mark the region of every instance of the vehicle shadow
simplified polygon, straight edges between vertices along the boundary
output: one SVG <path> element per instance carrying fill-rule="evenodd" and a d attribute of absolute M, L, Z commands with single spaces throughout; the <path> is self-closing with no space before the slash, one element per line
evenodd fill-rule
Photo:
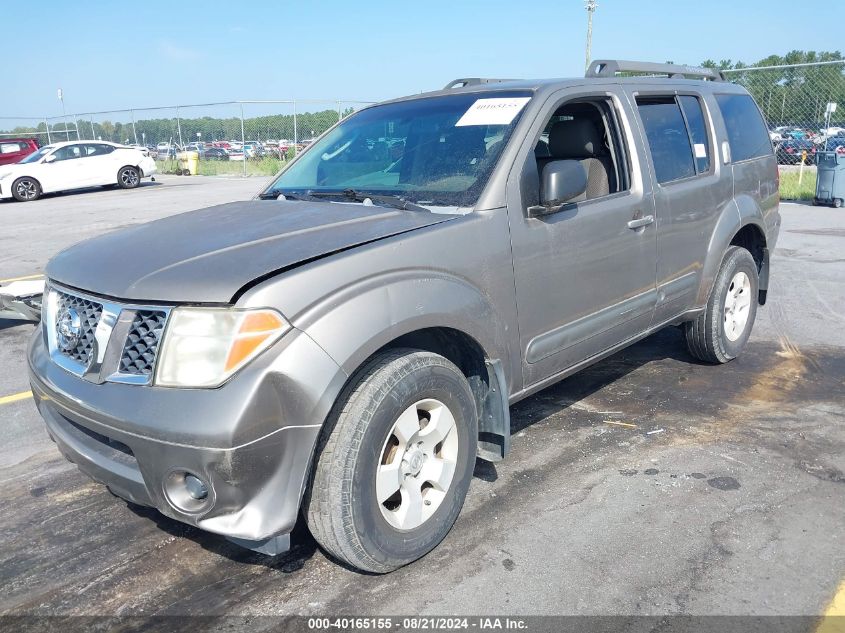
<path fill-rule="evenodd" d="M 26 203 L 28 204 L 37 204 L 39 201 L 65 197 L 70 197 L 100 191 L 121 191 L 116 184 L 110 185 L 89 187 L 59 192 L 45 193 L 37 200 Z M 156 181 L 142 181 L 136 189 L 141 189 L 161 186 L 163 183 Z M 0 199 L 0 203 L 16 204 L 19 202 L 13 198 Z"/>
<path fill-rule="evenodd" d="M 667 327 L 632 345 L 559 382 L 549 386 L 512 406 L 510 411 L 512 436 L 553 415 L 563 413 L 573 405 L 623 380 L 631 373 L 649 364 L 669 360 L 677 361 L 691 367 L 706 365 L 689 354 L 680 328 Z M 486 482 L 495 482 L 498 477 L 496 464 L 478 459 L 473 475 Z"/>
<path fill-rule="evenodd" d="M 129 509 L 136 515 L 153 521 L 159 529 L 175 537 L 190 539 L 209 552 L 238 563 L 260 566 L 283 573 L 290 573 L 300 570 L 316 551 L 318 546 L 300 516 L 291 534 L 291 548 L 288 552 L 275 556 L 265 555 L 242 547 L 228 541 L 222 536 L 210 533 L 167 517 L 154 508 L 139 505 L 124 501 Z"/>
<path fill-rule="evenodd" d="M 0 318 L 0 331 L 16 327 L 27 326 L 37 326 L 38 324 L 31 321 L 14 319 L 6 319 Z"/>

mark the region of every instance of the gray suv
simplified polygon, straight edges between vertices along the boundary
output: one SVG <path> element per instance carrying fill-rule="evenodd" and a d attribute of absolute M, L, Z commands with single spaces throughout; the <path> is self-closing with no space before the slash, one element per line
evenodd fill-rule
<path fill-rule="evenodd" d="M 374 105 L 342 120 L 297 157 L 257 199 L 186 213 L 102 236 L 64 250 L 48 263 L 42 322 L 28 350 L 33 392 L 49 433 L 65 456 L 117 495 L 266 554 L 283 552 L 300 511 L 315 538 L 329 554 L 359 569 L 385 573 L 427 554 L 446 536 L 461 510 L 477 460 L 502 461 L 511 443 L 509 406 L 665 326 L 682 326 L 694 358 L 724 364 L 742 352 L 768 288 L 769 260 L 780 226 L 777 165 L 765 122 L 749 93 L 706 68 L 598 60 L 581 79 L 528 81 L 463 79 L 442 90 Z"/>

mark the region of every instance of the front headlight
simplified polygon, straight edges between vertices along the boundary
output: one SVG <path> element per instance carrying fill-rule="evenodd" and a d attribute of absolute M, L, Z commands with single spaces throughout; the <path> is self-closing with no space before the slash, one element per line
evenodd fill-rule
<path fill-rule="evenodd" d="M 218 386 L 281 337 L 291 327 L 279 313 L 271 309 L 242 310 L 222 308 L 199 308 L 185 307 L 172 310 L 163 338 L 157 362 L 155 385 L 177 387 L 214 387 Z"/>

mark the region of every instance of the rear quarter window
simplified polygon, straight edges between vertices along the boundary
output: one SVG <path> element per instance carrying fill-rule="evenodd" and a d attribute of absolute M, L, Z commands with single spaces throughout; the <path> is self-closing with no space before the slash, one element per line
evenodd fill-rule
<path fill-rule="evenodd" d="M 722 114 L 726 129 L 731 152 L 731 160 L 735 162 L 771 155 L 773 151 L 767 128 L 760 112 L 751 96 L 738 94 L 734 95 L 716 95 L 716 100 Z"/>

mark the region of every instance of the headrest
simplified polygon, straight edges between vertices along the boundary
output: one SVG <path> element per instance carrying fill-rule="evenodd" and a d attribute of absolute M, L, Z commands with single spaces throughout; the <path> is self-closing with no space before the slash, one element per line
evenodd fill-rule
<path fill-rule="evenodd" d="M 604 144 L 601 136 L 593 123 L 587 119 L 562 120 L 554 124 L 549 134 L 549 147 L 552 157 L 576 159 L 589 158 L 604 153 Z"/>

